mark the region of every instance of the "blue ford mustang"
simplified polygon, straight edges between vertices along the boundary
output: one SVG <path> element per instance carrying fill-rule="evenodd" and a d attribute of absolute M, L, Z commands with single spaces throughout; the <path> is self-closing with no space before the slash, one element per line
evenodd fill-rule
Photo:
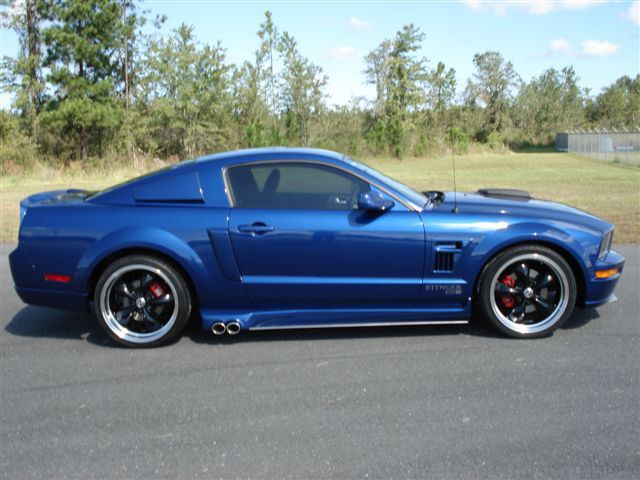
<path fill-rule="evenodd" d="M 94 308 L 101 327 L 116 341 L 127 346 L 157 346 L 178 338 L 191 314 L 199 314 L 203 327 L 218 335 L 246 330 L 351 326 L 467 323 L 475 307 L 498 329 L 513 337 L 537 337 L 550 334 L 568 318 L 576 305 L 590 308 L 614 300 L 613 291 L 623 269 L 624 257 L 611 250 L 613 226 L 599 218 L 567 206 L 531 198 L 526 192 L 514 190 L 481 190 L 476 193 L 417 192 L 360 163 L 334 152 L 306 149 L 270 148 L 225 153 L 187 161 L 100 192 L 72 190 L 39 193 L 22 201 L 19 245 L 9 258 L 17 293 L 27 303 L 87 312 Z"/>

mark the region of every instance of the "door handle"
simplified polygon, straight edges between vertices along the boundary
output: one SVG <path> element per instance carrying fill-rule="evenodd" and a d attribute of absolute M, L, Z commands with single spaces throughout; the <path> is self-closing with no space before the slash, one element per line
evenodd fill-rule
<path fill-rule="evenodd" d="M 267 225 L 261 222 L 257 222 L 250 225 L 239 225 L 237 229 L 239 232 L 246 233 L 261 234 L 273 231 L 275 230 L 273 226 Z"/>

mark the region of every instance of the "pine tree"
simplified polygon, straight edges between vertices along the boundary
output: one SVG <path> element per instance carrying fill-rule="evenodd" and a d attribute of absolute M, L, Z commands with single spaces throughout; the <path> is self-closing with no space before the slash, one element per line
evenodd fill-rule
<path fill-rule="evenodd" d="M 22 2 L 15 0 L 9 4 L 10 8 L 2 12 L 2 21 L 5 26 L 15 31 L 18 37 L 20 48 L 17 58 L 4 58 L 2 68 L 2 83 L 5 88 L 14 94 L 14 106 L 19 112 L 24 122 L 28 134 L 34 140 L 37 136 L 37 129 L 38 115 L 42 106 L 44 86 L 41 71 L 42 64 L 41 45 L 42 12 L 45 4 L 40 0 L 26 0 Z"/>
<path fill-rule="evenodd" d="M 426 58 L 416 58 L 415 54 L 420 48 L 425 36 L 415 25 L 410 24 L 403 27 L 392 40 L 385 40 L 373 51 L 369 53 L 365 59 L 367 66 L 365 71 L 368 81 L 375 84 L 377 93 L 376 108 L 376 119 L 373 127 L 374 131 L 383 132 L 384 142 L 389 146 L 396 157 L 400 157 L 405 147 L 404 142 L 407 130 L 411 128 L 411 115 L 417 111 L 423 103 L 423 85 L 427 77 L 426 66 L 427 62 Z"/>
<path fill-rule="evenodd" d="M 513 90 L 519 82 L 519 78 L 511 62 L 505 60 L 499 52 L 489 51 L 474 56 L 473 62 L 476 68 L 474 75 L 474 81 L 471 85 L 473 94 L 480 100 L 481 105 L 484 109 L 484 123 L 483 130 L 479 135 L 481 139 L 485 139 L 493 132 L 501 133 L 506 129 L 509 117 L 509 110 L 513 97 Z"/>
<path fill-rule="evenodd" d="M 49 3 L 45 11 L 45 18 L 49 25 L 41 33 L 46 52 L 44 65 L 51 70 L 47 79 L 53 89 L 53 93 L 42 116 L 43 123 L 60 134 L 72 134 L 76 140 L 78 156 L 83 159 L 88 158 L 90 146 L 96 146 L 94 153 L 100 154 L 107 131 L 116 128 L 122 119 L 121 104 L 116 86 L 120 80 L 120 66 L 117 53 L 122 47 L 120 40 L 122 31 L 121 10 L 116 0 L 56 0 Z"/>

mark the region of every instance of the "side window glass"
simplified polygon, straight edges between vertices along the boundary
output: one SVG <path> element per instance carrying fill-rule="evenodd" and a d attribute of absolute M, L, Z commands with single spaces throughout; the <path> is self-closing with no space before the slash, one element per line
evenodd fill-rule
<path fill-rule="evenodd" d="M 358 194 L 371 190 L 368 183 L 352 175 L 332 167 L 307 163 L 284 162 L 282 163 L 265 163 L 233 167 L 228 170 L 228 178 L 236 206 L 248 208 L 289 208 L 312 209 L 348 210 L 357 208 Z"/>

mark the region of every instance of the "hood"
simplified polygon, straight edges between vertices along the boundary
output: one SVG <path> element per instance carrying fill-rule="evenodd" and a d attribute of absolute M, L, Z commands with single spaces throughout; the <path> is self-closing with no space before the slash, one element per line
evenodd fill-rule
<path fill-rule="evenodd" d="M 511 217 L 526 217 L 539 220 L 550 220 L 583 226 L 598 232 L 605 232 L 613 228 L 611 224 L 591 214 L 570 206 L 559 203 L 533 198 L 483 195 L 478 193 L 469 193 L 457 192 L 457 207 L 460 214 L 503 215 Z M 454 210 L 454 192 L 446 192 L 443 203 L 437 208 Z"/>

